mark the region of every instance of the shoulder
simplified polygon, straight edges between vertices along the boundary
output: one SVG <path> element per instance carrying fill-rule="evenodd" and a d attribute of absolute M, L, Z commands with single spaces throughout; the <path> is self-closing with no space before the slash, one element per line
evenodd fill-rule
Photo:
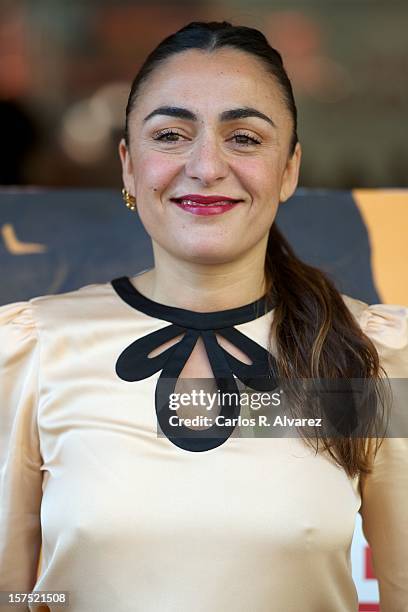
<path fill-rule="evenodd" d="M 88 301 L 92 302 L 103 299 L 114 293 L 112 286 L 110 282 L 103 283 L 96 283 L 88 284 L 72 290 L 63 293 L 42 295 L 32 298 L 29 301 L 36 310 L 50 308 L 56 307 L 55 308 L 78 304 L 79 302 L 84 306 Z"/>
<path fill-rule="evenodd" d="M 19 301 L 0 306 L 0 326 L 3 328 L 15 326 L 19 326 L 27 328 L 31 328 L 35 327 L 35 323 L 33 313 L 33 309 L 30 301 Z"/>
<path fill-rule="evenodd" d="M 359 324 L 362 329 L 373 341 L 386 347 L 398 349 L 408 345 L 408 307 L 403 305 L 395 304 L 387 304 L 379 303 L 371 305 L 355 298 L 342 294 L 343 300 L 350 311 Z"/>
<path fill-rule="evenodd" d="M 372 341 L 375 345 L 385 368 L 388 366 L 389 373 L 398 376 L 408 377 L 408 307 L 400 304 L 369 304 L 342 293 L 343 300 L 363 331 Z"/>
<path fill-rule="evenodd" d="M 25 301 L 20 301 L 0 306 L 0 327 L 3 334 L 10 328 L 40 333 L 42 329 L 52 329 L 56 327 L 73 324 L 77 321 L 94 321 L 99 317 L 112 313 L 120 302 L 110 282 L 89 284 L 68 292 L 38 296 Z"/>
<path fill-rule="evenodd" d="M 112 311 L 117 302 L 117 297 L 110 282 L 89 284 L 64 293 L 44 295 L 32 298 L 29 302 L 39 327 L 47 327 L 58 324 L 71 323 L 78 321 L 96 320 L 99 316 Z"/>
<path fill-rule="evenodd" d="M 38 335 L 37 327 L 32 307 L 29 301 L 20 301 L 0 306 L 0 375 L 10 370 L 10 364 L 19 360 L 33 351 L 37 345 Z"/>

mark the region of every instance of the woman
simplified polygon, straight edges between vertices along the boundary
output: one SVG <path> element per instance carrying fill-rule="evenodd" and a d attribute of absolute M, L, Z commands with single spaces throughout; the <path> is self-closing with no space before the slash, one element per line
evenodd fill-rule
<path fill-rule="evenodd" d="M 3 472 L 1 504 L 0 590 L 69 591 L 71 611 L 171 611 L 186 612 L 265 611 L 349 612 L 358 608 L 349 555 L 356 515 L 360 511 L 379 580 L 382 612 L 406 611 L 408 604 L 407 553 L 408 450 L 405 438 L 385 439 L 375 447 L 352 435 L 327 437 L 319 450 L 312 435 L 246 436 L 234 425 L 182 426 L 170 426 L 170 396 L 184 379 L 216 379 L 218 391 L 235 391 L 240 380 L 253 389 L 273 391 L 280 376 L 293 398 L 293 414 L 306 416 L 306 404 L 295 379 L 354 378 L 378 381 L 384 376 L 408 376 L 408 309 L 400 306 L 370 305 L 339 293 L 322 273 L 299 260 L 273 223 L 278 209 L 296 190 L 302 150 L 296 136 L 296 109 L 291 87 L 280 57 L 259 31 L 226 23 L 193 23 L 165 39 L 148 57 L 132 84 L 126 115 L 126 137 L 120 144 L 125 202 L 132 212 L 137 211 L 153 242 L 155 267 L 131 279 L 123 277 L 106 284 L 93 284 L 64 294 L 39 297 L 1 307 Z M 229 418 L 240 414 L 238 402 L 219 410 Z M 374 397 L 381 401 L 380 384 Z M 41 544 L 41 566 L 36 574 Z"/>

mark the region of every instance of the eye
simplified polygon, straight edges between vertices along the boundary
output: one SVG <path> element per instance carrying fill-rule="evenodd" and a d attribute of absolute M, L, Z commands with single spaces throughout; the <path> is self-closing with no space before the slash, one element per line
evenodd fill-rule
<path fill-rule="evenodd" d="M 261 141 L 246 133 L 238 133 L 240 134 L 236 134 L 231 138 L 239 138 L 248 139 L 245 141 L 236 143 L 245 146 L 257 145 L 261 144 Z"/>
<path fill-rule="evenodd" d="M 183 137 L 181 134 L 171 129 L 167 129 L 167 130 L 156 133 L 153 139 L 163 142 L 171 143 L 175 143 L 179 142 L 179 137 Z M 246 133 L 238 133 L 233 136 L 232 139 L 243 139 L 244 142 L 240 141 L 236 142 L 241 146 L 249 146 L 262 144 L 260 140 Z"/>
<path fill-rule="evenodd" d="M 167 129 L 169 130 L 159 132 L 155 135 L 153 139 L 156 140 L 164 142 L 178 142 L 178 138 L 177 139 L 173 138 L 168 139 L 165 137 L 170 136 L 175 136 L 177 137 L 183 136 L 171 129 Z"/>

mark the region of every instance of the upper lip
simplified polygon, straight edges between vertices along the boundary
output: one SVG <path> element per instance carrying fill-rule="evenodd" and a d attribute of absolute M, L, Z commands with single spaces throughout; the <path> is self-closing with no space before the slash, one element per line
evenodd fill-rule
<path fill-rule="evenodd" d="M 178 197 L 170 198 L 173 200 L 189 200 L 194 201 L 198 203 L 205 204 L 209 204 L 216 203 L 222 201 L 226 201 L 237 202 L 242 200 L 226 196 L 220 195 L 206 196 L 199 194 L 186 194 Z"/>

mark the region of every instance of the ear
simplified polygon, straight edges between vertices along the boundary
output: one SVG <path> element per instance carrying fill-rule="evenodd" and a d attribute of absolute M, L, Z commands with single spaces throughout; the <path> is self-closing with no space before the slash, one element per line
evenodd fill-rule
<path fill-rule="evenodd" d="M 129 151 L 124 138 L 123 137 L 120 141 L 118 148 L 120 158 L 122 167 L 122 177 L 124 186 L 132 195 L 134 190 L 134 183 L 133 166 Z"/>
<path fill-rule="evenodd" d="M 297 142 L 293 154 L 288 159 L 283 175 L 280 193 L 280 202 L 284 202 L 291 197 L 296 189 L 298 182 L 300 167 L 302 152 L 301 146 L 299 142 Z"/>

